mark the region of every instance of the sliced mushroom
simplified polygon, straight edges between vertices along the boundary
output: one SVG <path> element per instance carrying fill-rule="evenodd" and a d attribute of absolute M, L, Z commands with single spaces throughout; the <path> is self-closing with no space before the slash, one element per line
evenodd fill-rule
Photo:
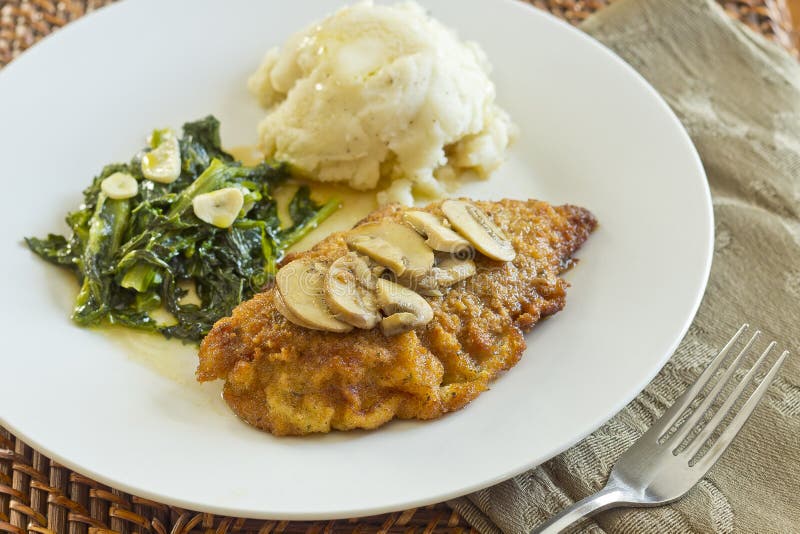
<path fill-rule="evenodd" d="M 500 261 L 511 261 L 516 257 L 516 253 L 510 241 L 505 235 L 491 220 L 485 213 L 472 203 L 458 200 L 448 200 L 442 203 L 442 210 L 453 227 L 464 237 L 473 244 L 476 249 L 488 257 Z"/>
<path fill-rule="evenodd" d="M 469 259 L 449 258 L 445 258 L 426 275 L 416 280 L 416 284 L 412 285 L 420 294 L 428 296 L 440 296 L 443 294 L 441 290 L 451 286 L 461 281 L 469 278 L 476 273 L 476 266 L 473 260 Z"/>
<path fill-rule="evenodd" d="M 385 335 L 390 336 L 425 325 L 433 319 L 433 310 L 427 301 L 417 293 L 394 282 L 384 279 L 377 279 L 376 291 L 377 301 L 379 308 L 388 316 L 381 321 L 381 329 Z"/>
<path fill-rule="evenodd" d="M 194 212 L 197 217 L 205 222 L 221 228 L 227 228 L 231 226 L 238 216 L 244 204 L 244 195 L 240 189 L 232 187 L 228 187 L 207 193 L 201 194 L 194 198 L 192 203 Z"/>
<path fill-rule="evenodd" d="M 385 336 L 392 336 L 411 330 L 417 326 L 418 319 L 415 314 L 407 312 L 398 312 L 384 318 L 381 322 L 381 330 Z"/>
<path fill-rule="evenodd" d="M 348 246 L 368 256 L 378 263 L 390 269 L 398 276 L 405 274 L 412 276 L 420 276 L 429 271 L 433 265 L 434 259 L 433 251 L 426 245 L 422 237 L 406 225 L 391 221 L 382 221 L 360 225 L 348 232 Z"/>
<path fill-rule="evenodd" d="M 168 184 L 173 182 L 180 176 L 181 168 L 181 158 L 179 142 L 174 132 L 170 129 L 154 130 L 149 140 L 151 150 L 142 156 L 141 165 L 142 174 L 148 179 L 156 182 Z"/>
<path fill-rule="evenodd" d="M 110 199 L 127 199 L 136 196 L 138 192 L 138 183 L 132 175 L 122 172 L 115 172 L 101 181 L 101 189 Z"/>
<path fill-rule="evenodd" d="M 289 321 L 299 326 L 311 329 L 316 329 L 314 325 L 303 320 L 302 318 L 295 314 L 287 307 L 279 290 L 273 291 L 273 302 L 277 310 Z"/>
<path fill-rule="evenodd" d="M 447 258 L 439 263 L 433 270 L 436 276 L 439 287 L 449 287 L 476 274 L 476 266 L 473 260 L 469 259 Z"/>
<path fill-rule="evenodd" d="M 408 260 L 401 249 L 380 237 L 374 236 L 357 235 L 355 236 L 348 236 L 347 242 L 349 247 L 368 256 L 380 264 L 385 266 L 394 272 L 402 274 L 405 271 Z"/>
<path fill-rule="evenodd" d="M 336 318 L 359 328 L 366 329 L 374 328 L 381 318 L 376 299 L 375 293 L 377 278 L 373 272 L 366 258 L 354 252 L 350 252 L 336 260 L 331 265 L 325 278 L 325 298 L 329 308 Z"/>
<path fill-rule="evenodd" d="M 425 242 L 431 248 L 437 251 L 446 252 L 457 255 L 462 255 L 470 250 L 471 246 L 469 242 L 451 229 L 445 226 L 445 222 L 438 217 L 430 213 L 418 210 L 409 210 L 404 213 L 404 221 L 420 234 L 427 238 Z"/>
<path fill-rule="evenodd" d="M 288 320 L 306 328 L 343 333 L 352 330 L 352 326 L 335 318 L 328 308 L 325 299 L 324 289 L 327 264 L 309 259 L 299 259 L 289 263 L 280 269 L 276 276 L 276 286 L 285 307 L 289 313 L 284 315 Z M 280 310 L 280 306 L 276 300 L 276 306 Z"/>

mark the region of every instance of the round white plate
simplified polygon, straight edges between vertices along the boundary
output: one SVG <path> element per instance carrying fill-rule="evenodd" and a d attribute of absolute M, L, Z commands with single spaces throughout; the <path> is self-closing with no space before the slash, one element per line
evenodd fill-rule
<path fill-rule="evenodd" d="M 559 453 L 602 424 L 634 397 L 661 368 L 687 329 L 704 290 L 710 265 L 713 231 L 710 197 L 701 163 L 688 137 L 666 104 L 639 75 L 597 42 L 542 12 L 509 0 L 424 1 L 437 18 L 483 46 L 492 62 L 500 101 L 523 132 L 507 163 L 492 180 L 461 191 L 476 198 L 534 197 L 590 207 L 601 224 L 580 253 L 581 263 L 566 276 L 571 283 L 566 310 L 532 330 L 524 359 L 467 408 L 433 422 L 395 422 L 377 431 L 341 433 L 302 438 L 276 438 L 240 423 L 219 398 L 220 385 L 194 383 L 195 349 L 149 337 L 77 328 L 68 318 L 77 285 L 69 276 L 35 258 L 22 243 L 22 237 L 63 230 L 62 216 L 80 202 L 80 191 L 105 163 L 130 158 L 153 127 L 179 124 L 212 113 L 221 119 L 226 146 L 253 143 L 261 112 L 246 92 L 245 81 L 267 48 L 340 5 L 340 1 L 136 0 L 100 10 L 48 38 L 0 72 L 0 148 L 4 201 L 0 216 L 2 371 L 5 378 L 0 424 L 66 466 L 137 495 L 198 510 L 257 518 L 312 519 L 373 514 L 443 500 L 501 481 Z"/>

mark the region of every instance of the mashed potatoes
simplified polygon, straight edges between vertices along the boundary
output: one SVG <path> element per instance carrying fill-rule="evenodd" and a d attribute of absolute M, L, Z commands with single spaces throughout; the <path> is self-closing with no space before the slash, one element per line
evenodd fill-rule
<path fill-rule="evenodd" d="M 262 148 L 266 155 L 291 162 L 302 172 L 315 180 L 346 183 L 359 191 L 385 187 L 378 200 L 412 203 L 411 190 L 434 197 L 443 193 L 441 180 L 456 178 L 467 168 L 485 177 L 502 163 L 514 129 L 507 114 L 495 104 L 495 88 L 488 76 L 490 67 L 482 50 L 474 43 L 460 41 L 456 34 L 428 16 L 420 6 L 411 2 L 386 7 L 364 2 L 343 9 L 291 37 L 280 49 L 272 49 L 249 81 L 249 89 L 269 112 L 258 128 Z"/>

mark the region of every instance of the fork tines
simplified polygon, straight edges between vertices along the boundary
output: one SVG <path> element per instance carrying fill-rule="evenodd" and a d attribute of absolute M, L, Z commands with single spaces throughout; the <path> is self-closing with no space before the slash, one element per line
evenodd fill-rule
<path fill-rule="evenodd" d="M 733 409 L 747 387 L 753 383 L 757 372 L 777 344 L 773 340 L 766 348 L 735 387 L 724 395 L 723 392 L 762 332 L 756 331 L 723 373 L 713 381 L 718 370 L 728 354 L 750 325 L 744 324 L 723 348 L 698 379 L 675 403 L 653 427 L 658 427 L 658 441 L 673 449 L 673 454 L 685 457 L 687 461 L 701 469 L 709 469 L 721 455 L 742 427 L 764 395 L 788 355 L 788 351 L 784 351 L 777 359 L 752 393 L 735 413 Z M 699 394 L 713 382 L 711 389 L 682 422 L 681 417 L 697 402 Z M 723 403 L 703 425 L 702 420 L 711 412 L 712 405 L 718 401 Z M 716 439 L 710 440 L 721 427 L 723 422 L 729 415 L 733 416 Z M 708 442 L 709 448 L 700 458 L 695 458 Z"/>

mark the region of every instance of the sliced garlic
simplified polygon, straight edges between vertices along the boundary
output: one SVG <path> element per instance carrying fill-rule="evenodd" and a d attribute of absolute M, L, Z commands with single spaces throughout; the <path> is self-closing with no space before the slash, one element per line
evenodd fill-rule
<path fill-rule="evenodd" d="M 155 130 L 150 139 L 151 150 L 143 155 L 141 163 L 141 171 L 146 178 L 156 182 L 168 184 L 173 182 L 180 176 L 181 168 L 181 158 L 179 142 L 172 129 Z"/>
<path fill-rule="evenodd" d="M 231 226 L 238 216 L 244 204 L 244 196 L 241 190 L 233 187 L 229 187 L 198 195 L 192 201 L 194 213 L 200 219 L 205 222 L 220 228 L 227 228 Z"/>
<path fill-rule="evenodd" d="M 352 330 L 352 326 L 335 318 L 328 308 L 324 294 L 325 278 L 328 267 L 326 263 L 308 259 L 299 259 L 289 263 L 280 269 L 276 276 L 276 288 L 282 300 L 280 305 L 276 297 L 275 303 L 280 312 L 282 304 L 289 311 L 284 314 L 286 319 L 299 325 L 311 329 L 342 333 Z"/>
<path fill-rule="evenodd" d="M 127 199 L 136 196 L 138 192 L 138 182 L 132 175 L 122 172 L 115 172 L 102 180 L 101 185 L 102 192 L 112 199 Z"/>
<path fill-rule="evenodd" d="M 438 217 L 430 213 L 418 210 L 409 210 L 404 213 L 404 221 L 420 234 L 426 238 L 426 244 L 434 250 L 459 255 L 467 255 L 471 247 L 469 242 L 451 229 L 445 226 L 445 222 Z"/>
<path fill-rule="evenodd" d="M 417 293 L 394 282 L 384 279 L 378 279 L 376 287 L 376 294 L 378 306 L 388 316 L 381 321 L 381 327 L 384 334 L 390 336 L 425 325 L 433 319 L 433 311 L 429 303 Z"/>
<path fill-rule="evenodd" d="M 490 219 L 485 213 L 472 203 L 459 200 L 448 200 L 442 203 L 441 209 L 453 227 L 479 251 L 490 258 L 501 261 L 511 261 L 516 257 L 516 253 L 510 241 L 505 235 Z"/>
<path fill-rule="evenodd" d="M 347 242 L 350 247 L 366 255 L 378 263 L 388 268 L 398 275 L 420 276 L 429 271 L 433 265 L 434 259 L 433 251 L 426 245 L 424 239 L 408 226 L 392 221 L 381 221 L 360 225 L 348 232 Z"/>
<path fill-rule="evenodd" d="M 381 319 L 376 300 L 375 293 L 377 278 L 370 267 L 367 259 L 354 252 L 350 252 L 333 262 L 325 278 L 325 297 L 329 308 L 336 318 L 359 328 L 366 329 L 374 328 Z"/>

